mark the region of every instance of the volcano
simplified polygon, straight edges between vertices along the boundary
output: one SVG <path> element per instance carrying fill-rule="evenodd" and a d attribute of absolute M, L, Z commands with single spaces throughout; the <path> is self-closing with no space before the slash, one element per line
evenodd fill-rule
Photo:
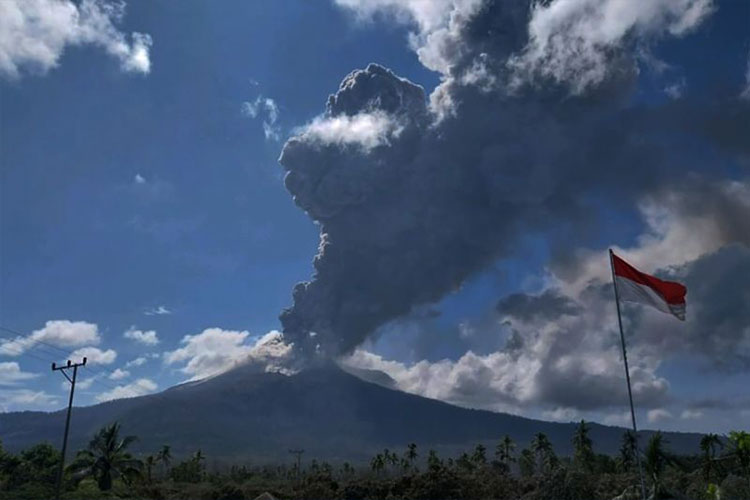
<path fill-rule="evenodd" d="M 277 373 L 260 373 L 248 366 L 240 366 L 215 377 L 179 385 L 155 394 L 111 401 L 91 406 L 74 408 L 69 439 L 71 449 L 81 449 L 99 428 L 114 421 L 120 421 L 123 434 L 139 436 L 133 448 L 137 452 L 151 453 L 168 443 L 176 456 L 184 456 L 199 449 L 216 460 L 266 462 L 288 460 L 289 448 L 305 449 L 305 457 L 338 461 L 363 462 L 384 448 L 401 450 L 413 441 L 424 454 L 428 448 L 448 456 L 471 450 L 480 442 L 492 450 L 501 437 L 508 433 L 520 446 L 526 446 L 537 432 L 545 432 L 559 454 L 569 454 L 575 423 L 554 423 L 489 411 L 469 409 L 388 388 L 378 383 L 368 382 L 331 364 L 288 376 Z M 53 412 L 14 412 L 0 414 L 0 435 L 5 449 L 17 451 L 42 441 L 59 444 L 64 426 L 65 410 Z M 591 423 L 591 433 L 596 453 L 617 454 L 624 429 Z M 671 450 L 678 453 L 696 453 L 701 434 L 664 433 Z M 652 432 L 645 431 L 640 439 L 646 439 Z"/>

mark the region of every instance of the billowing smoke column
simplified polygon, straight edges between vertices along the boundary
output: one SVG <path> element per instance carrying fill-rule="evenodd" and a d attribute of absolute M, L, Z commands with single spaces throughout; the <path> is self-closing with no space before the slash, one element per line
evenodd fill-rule
<path fill-rule="evenodd" d="M 629 198 L 661 182 L 677 164 L 684 170 L 686 158 L 668 158 L 653 139 L 665 120 L 626 106 L 637 74 L 635 59 L 624 50 L 612 48 L 605 52 L 607 72 L 590 77 L 597 84 L 583 92 L 547 75 L 537 75 L 521 57 L 531 46 L 528 31 L 529 2 L 473 2 L 451 17 L 449 29 L 419 55 L 444 67 L 444 80 L 427 100 L 422 88 L 375 64 L 349 74 L 328 101 L 326 112 L 287 142 L 279 160 L 286 172 L 285 184 L 297 204 L 320 225 L 321 240 L 311 281 L 297 284 L 293 293 L 293 306 L 280 314 L 286 341 L 294 343 L 298 353 L 334 356 L 350 352 L 379 326 L 410 311 L 416 305 L 434 302 L 495 259 L 513 250 L 520 232 L 548 229 L 584 230 L 593 219 L 584 202 L 594 190 L 598 196 Z"/>

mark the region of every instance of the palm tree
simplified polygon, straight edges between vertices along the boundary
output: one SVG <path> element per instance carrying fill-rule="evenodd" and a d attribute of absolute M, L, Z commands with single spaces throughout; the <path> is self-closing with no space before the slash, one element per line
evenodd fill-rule
<path fill-rule="evenodd" d="M 533 450 L 526 448 L 522 450 L 518 461 L 520 470 L 521 476 L 527 477 L 533 476 L 536 472 L 536 461 Z"/>
<path fill-rule="evenodd" d="M 406 453 L 406 457 L 411 467 L 412 466 L 416 460 L 418 456 L 417 451 L 417 445 L 414 443 L 409 443 L 408 448 Z"/>
<path fill-rule="evenodd" d="M 396 452 L 391 452 L 390 453 L 388 449 L 384 449 L 384 458 L 389 465 L 396 467 L 399 463 L 399 458 Z"/>
<path fill-rule="evenodd" d="M 486 463 L 486 447 L 481 444 L 477 444 L 475 448 L 474 452 L 471 458 L 474 463 L 479 466 L 484 466 Z"/>
<path fill-rule="evenodd" d="M 531 443 L 531 448 L 535 455 L 540 466 L 545 472 L 549 472 L 557 466 L 557 458 L 550 442 L 545 433 L 539 432 L 535 436 Z"/>
<path fill-rule="evenodd" d="M 637 444 L 635 434 L 631 431 L 628 430 L 623 433 L 620 450 L 620 454 L 624 471 L 630 471 L 637 461 Z"/>
<path fill-rule="evenodd" d="M 456 461 L 458 468 L 466 472 L 471 472 L 474 468 L 474 464 L 470 456 L 465 452 L 463 452 Z"/>
<path fill-rule="evenodd" d="M 347 477 L 351 476 L 354 472 L 354 468 L 348 463 L 350 462 L 344 462 L 342 466 L 341 471 L 342 476 Z"/>
<path fill-rule="evenodd" d="M 667 465 L 674 461 L 669 453 L 665 449 L 666 441 L 658 430 L 650 439 L 646 447 L 644 455 L 644 467 L 647 473 L 652 479 L 654 491 L 653 497 L 658 498 L 661 493 L 661 477 Z"/>
<path fill-rule="evenodd" d="M 513 455 L 516 445 L 507 433 L 496 447 L 495 456 L 498 462 L 502 465 L 505 472 L 510 471 L 510 464 L 516 460 Z"/>
<path fill-rule="evenodd" d="M 80 475 L 92 475 L 96 480 L 101 491 L 111 490 L 113 477 L 121 477 L 127 481 L 133 476 L 139 473 L 143 463 L 133 458 L 126 450 L 129 445 L 137 439 L 135 436 L 128 436 L 121 439 L 119 435 L 120 427 L 119 422 L 114 423 L 99 430 L 89 444 L 86 450 L 80 451 L 70 468 Z"/>
<path fill-rule="evenodd" d="M 736 459 L 743 474 L 747 476 L 748 480 L 748 486 L 750 486 L 750 432 L 742 431 L 731 431 L 729 435 L 729 441 L 731 448 L 730 453 L 735 456 Z"/>
<path fill-rule="evenodd" d="M 581 420 L 575 431 L 572 441 L 574 448 L 574 461 L 584 470 L 588 472 L 592 472 L 594 462 L 595 458 L 593 450 L 593 444 L 591 439 L 588 435 L 589 429 L 584 420 Z"/>
<path fill-rule="evenodd" d="M 385 460 L 382 454 L 379 453 L 373 457 L 370 464 L 373 471 L 379 476 L 385 465 Z"/>
<path fill-rule="evenodd" d="M 707 482 L 710 482 L 710 480 L 712 465 L 715 460 L 717 447 L 719 448 L 723 448 L 723 444 L 720 438 L 717 434 L 709 433 L 701 438 L 700 444 L 700 448 L 703 453 L 703 462 L 704 476 Z"/>
<path fill-rule="evenodd" d="M 150 484 L 152 481 L 152 470 L 156 463 L 156 458 L 152 455 L 148 455 L 144 461 L 144 465 L 146 469 L 147 477 L 147 482 Z"/>
<path fill-rule="evenodd" d="M 433 473 L 439 472 L 443 467 L 443 463 L 437 454 L 435 450 L 429 450 L 428 455 L 427 462 L 428 470 Z"/>
<path fill-rule="evenodd" d="M 163 468 L 164 478 L 168 475 L 169 466 L 172 458 L 170 446 L 165 444 L 159 451 L 156 456 L 156 460 L 162 464 Z"/>

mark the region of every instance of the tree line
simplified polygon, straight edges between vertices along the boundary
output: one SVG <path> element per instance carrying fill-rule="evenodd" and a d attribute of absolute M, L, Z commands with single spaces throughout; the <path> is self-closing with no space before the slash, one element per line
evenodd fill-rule
<path fill-rule="evenodd" d="M 62 499 L 110 498 L 242 500 L 268 492 L 278 499 L 459 499 L 466 498 L 590 500 L 597 499 L 627 500 L 640 498 L 637 464 L 640 457 L 651 499 L 750 499 L 750 432 L 734 431 L 725 436 L 705 434 L 695 454 L 678 456 L 669 451 L 667 442 L 661 433 L 653 433 L 638 457 L 635 435 L 627 430 L 623 435 L 619 452 L 616 456 L 595 453 L 587 422 L 581 420 L 571 438 L 573 456 L 559 456 L 546 435 L 540 432 L 522 449 L 506 434 L 491 451 L 481 444 L 457 457 L 441 458 L 436 450 L 421 451 L 416 443 L 409 443 L 403 451 L 385 449 L 374 455 L 366 466 L 343 463 L 336 465 L 313 459 L 300 471 L 296 465 L 232 466 L 225 470 L 207 472 L 205 455 L 199 450 L 178 460 L 173 457 L 170 446 L 163 445 L 150 454 L 136 457 L 130 450 L 137 437 L 123 435 L 117 422 L 98 430 L 85 449 L 79 451 L 64 471 Z M 52 498 L 60 456 L 59 451 L 48 443 L 41 443 L 17 454 L 8 453 L 0 446 L 0 500 Z"/>

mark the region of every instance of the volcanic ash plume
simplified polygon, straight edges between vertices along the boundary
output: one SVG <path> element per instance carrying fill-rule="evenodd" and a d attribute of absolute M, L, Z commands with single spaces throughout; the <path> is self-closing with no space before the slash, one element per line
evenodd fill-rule
<path fill-rule="evenodd" d="M 408 313 L 416 305 L 431 303 L 458 287 L 466 278 L 514 249 L 520 234 L 541 230 L 587 231 L 595 216 L 584 200 L 593 195 L 627 203 L 670 178 L 676 169 L 684 170 L 691 159 L 670 157 L 658 138 L 668 122 L 656 106 L 642 111 L 628 106 L 638 73 L 636 59 L 627 46 L 612 47 L 595 58 L 605 68 L 587 81 L 569 86 L 560 74 L 548 75 L 520 63 L 534 46 L 528 23 L 528 2 L 475 2 L 461 3 L 440 36 L 423 36 L 420 59 L 438 62 L 444 79 L 427 100 L 423 89 L 375 63 L 348 75 L 327 102 L 326 112 L 302 128 L 285 145 L 279 161 L 287 173 L 284 181 L 296 204 L 320 225 L 320 242 L 312 279 L 293 288 L 293 305 L 280 314 L 286 342 L 293 342 L 298 353 L 335 356 L 350 352 L 383 323 Z"/>

